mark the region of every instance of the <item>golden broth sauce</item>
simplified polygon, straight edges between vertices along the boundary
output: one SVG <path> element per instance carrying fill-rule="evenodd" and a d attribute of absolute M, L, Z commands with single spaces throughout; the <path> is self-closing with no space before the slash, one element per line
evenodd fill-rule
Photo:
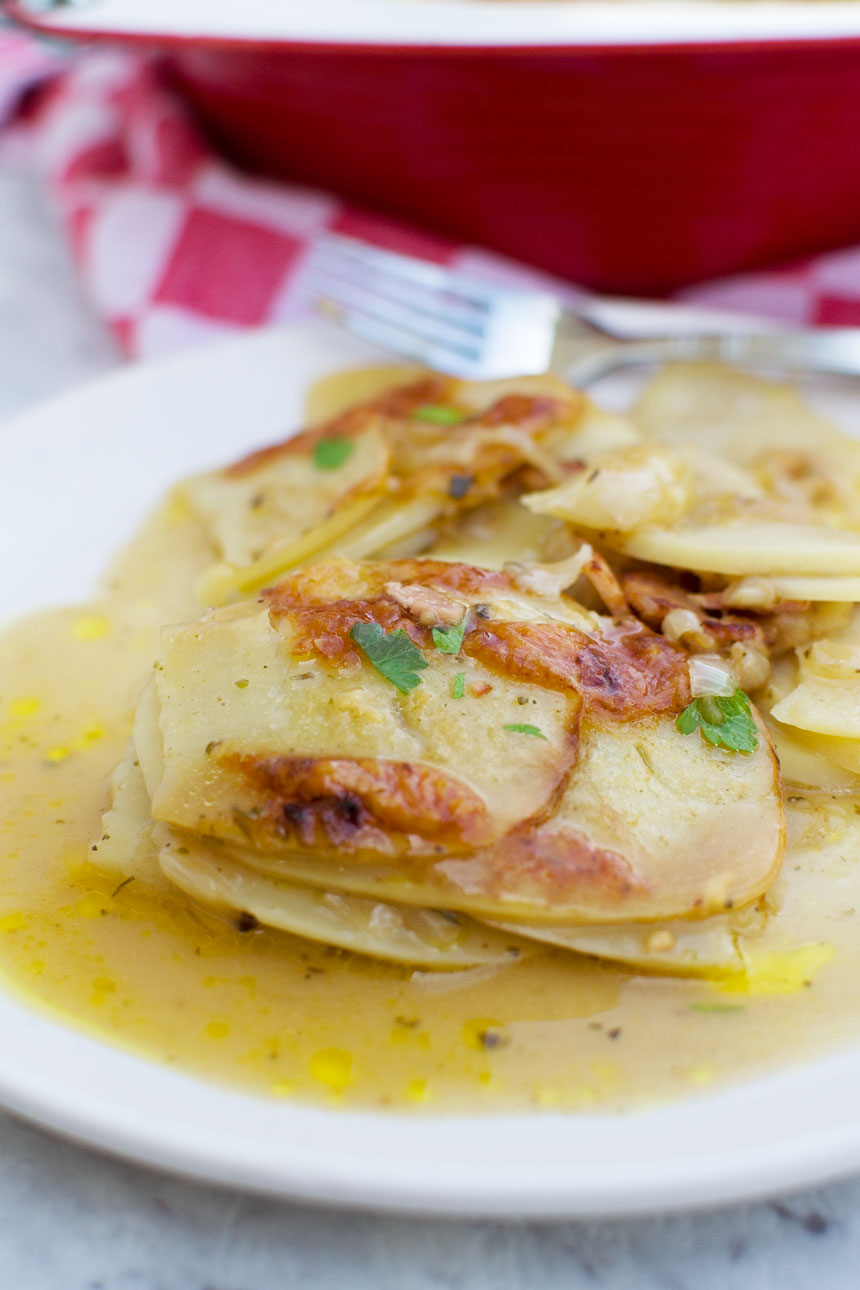
<path fill-rule="evenodd" d="M 153 665 L 159 623 L 197 614 L 186 587 L 212 554 L 182 509 L 169 501 L 148 524 L 114 569 L 102 598 L 90 606 L 42 613 L 12 627 L 0 640 L 0 966 L 4 981 L 59 1018 L 146 1057 L 264 1095 L 366 1107 L 484 1111 L 523 1108 L 616 1108 L 667 1099 L 860 1038 L 860 940 L 853 896 L 860 905 L 860 823 L 854 798 L 797 799 L 789 806 L 794 834 L 834 848 L 850 875 L 823 929 L 830 958 L 810 974 L 808 955 L 746 979 L 712 982 L 644 975 L 544 947 L 508 966 L 448 974 L 414 972 L 262 929 L 241 933 L 232 919 L 198 909 L 167 882 L 151 886 L 100 870 L 93 846 L 108 799 L 108 781 L 128 739 L 137 692 Z M 391 371 L 329 381 L 312 399 L 313 416 L 331 411 L 391 381 Z"/>

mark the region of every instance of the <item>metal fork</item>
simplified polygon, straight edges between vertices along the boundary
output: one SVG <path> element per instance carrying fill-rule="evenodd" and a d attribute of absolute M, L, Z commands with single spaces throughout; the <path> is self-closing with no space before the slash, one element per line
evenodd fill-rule
<path fill-rule="evenodd" d="M 624 329 L 611 319 L 621 302 L 592 297 L 566 310 L 552 294 L 497 286 L 414 258 L 379 249 L 346 237 L 331 234 L 316 243 L 306 263 L 303 288 L 315 306 L 357 336 L 423 365 L 467 379 L 490 379 L 555 371 L 577 386 L 589 385 L 619 367 L 675 361 L 714 360 L 742 366 L 860 375 L 860 328 L 828 328 L 786 331 L 731 330 L 671 335 L 630 335 L 630 327 L 635 325 L 636 302 L 624 302 Z M 653 314 L 644 331 L 653 333 Z"/>

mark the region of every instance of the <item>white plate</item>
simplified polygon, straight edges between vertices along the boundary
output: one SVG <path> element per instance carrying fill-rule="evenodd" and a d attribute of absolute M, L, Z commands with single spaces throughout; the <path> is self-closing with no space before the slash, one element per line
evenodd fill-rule
<path fill-rule="evenodd" d="M 814 1182 L 860 1167 L 860 1034 L 857 1051 L 660 1110 L 622 1115 L 525 1115 L 480 1118 L 430 1117 L 327 1111 L 239 1095 L 114 1050 L 26 1007 L 17 997 L 0 992 L 0 1102 L 24 1116 L 101 1148 L 193 1176 L 272 1193 L 355 1206 L 438 1214 L 549 1217 L 653 1211 L 737 1200 Z M 379 353 L 318 323 L 251 334 L 160 362 L 121 371 L 44 404 L 14 421 L 0 435 L 0 549 L 4 557 L 4 612 L 12 616 L 55 600 L 60 586 L 69 600 L 87 595 L 110 554 L 132 532 L 143 513 L 175 477 L 278 437 L 299 422 L 306 385 L 326 372 L 379 359 Z M 860 412 L 860 392 L 841 407 L 847 417 Z"/>
<path fill-rule="evenodd" d="M 849 0 L 631 0 L 522 1 L 500 0 L 319 0 L 309 5 L 280 0 L 110 0 L 52 7 L 43 0 L 17 0 L 18 9 L 39 25 L 56 32 L 111 34 L 291 44 L 371 45 L 409 47 L 577 47 L 692 44 L 722 42 L 851 39 L 860 35 L 860 5 Z"/>

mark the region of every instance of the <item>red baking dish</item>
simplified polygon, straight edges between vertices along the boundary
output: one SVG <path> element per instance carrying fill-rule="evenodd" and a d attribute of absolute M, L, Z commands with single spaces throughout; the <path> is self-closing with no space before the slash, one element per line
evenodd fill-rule
<path fill-rule="evenodd" d="M 51 33 L 127 40 L 164 51 L 174 76 L 217 142 L 243 166 L 335 190 L 376 210 L 400 215 L 436 232 L 484 245 L 605 292 L 655 294 L 689 283 L 860 240 L 860 3 L 750 0 L 539 2 L 528 0 L 317 0 L 115 0 L 33 14 L 17 0 L 11 12 Z"/>

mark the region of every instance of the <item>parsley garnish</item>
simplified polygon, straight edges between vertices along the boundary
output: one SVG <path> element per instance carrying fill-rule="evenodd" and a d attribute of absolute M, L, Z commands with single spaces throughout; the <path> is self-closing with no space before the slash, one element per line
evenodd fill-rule
<path fill-rule="evenodd" d="M 456 674 L 452 683 L 451 696 L 454 699 L 462 699 L 465 694 L 465 673 L 461 672 Z"/>
<path fill-rule="evenodd" d="M 465 414 L 458 410 L 442 404 L 433 404 L 429 403 L 417 407 L 412 414 L 414 419 L 439 425 L 452 425 L 461 423 L 465 418 Z"/>
<path fill-rule="evenodd" d="M 334 470 L 340 468 L 349 458 L 354 450 L 355 445 L 353 441 L 342 436 L 334 436 L 320 439 L 313 447 L 313 458 L 315 466 L 321 470 Z"/>
<path fill-rule="evenodd" d="M 729 697 L 708 695 L 695 698 L 678 716 L 676 723 L 678 730 L 685 735 L 691 734 L 698 728 L 706 741 L 715 746 L 742 753 L 752 753 L 758 748 L 759 740 L 748 697 L 742 690 L 738 689 Z"/>
<path fill-rule="evenodd" d="M 466 628 L 468 615 L 465 613 L 460 623 L 444 629 L 432 628 L 432 635 L 433 643 L 440 652 L 447 654 L 459 654 Z"/>
<path fill-rule="evenodd" d="M 510 723 L 503 726 L 504 730 L 524 734 L 543 739 L 547 738 L 537 726 L 526 723 Z"/>
<path fill-rule="evenodd" d="M 402 628 L 389 634 L 376 622 L 356 623 L 350 631 L 350 636 L 361 649 L 375 668 L 401 692 L 409 693 L 422 682 L 417 672 L 426 668 L 428 663 L 421 651 L 410 639 Z"/>

